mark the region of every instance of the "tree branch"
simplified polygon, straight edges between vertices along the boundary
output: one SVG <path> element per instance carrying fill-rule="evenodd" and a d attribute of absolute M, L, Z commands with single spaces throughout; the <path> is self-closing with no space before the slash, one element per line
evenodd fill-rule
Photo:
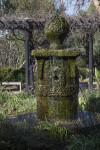
<path fill-rule="evenodd" d="M 18 40 L 24 41 L 25 43 L 25 40 L 18 38 L 15 33 L 14 30 L 12 30 L 13 34 L 16 38 Z"/>

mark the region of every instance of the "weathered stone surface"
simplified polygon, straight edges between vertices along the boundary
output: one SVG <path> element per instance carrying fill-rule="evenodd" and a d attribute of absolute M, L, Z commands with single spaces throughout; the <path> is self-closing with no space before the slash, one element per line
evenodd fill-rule
<path fill-rule="evenodd" d="M 42 120 L 47 120 L 52 121 L 50 120 L 55 121 L 55 120 L 58 121 L 63 121 L 67 120 L 66 121 L 70 119 L 70 120 L 77 119 L 77 106 L 76 99 L 78 98 L 74 97 L 55 97 L 57 98 L 53 97 L 52 98 L 50 97 L 37 97 L 37 117 L 41 119 Z"/>
<path fill-rule="evenodd" d="M 37 70 L 35 74 L 35 81 L 37 100 L 37 114 L 39 119 L 43 120 L 47 119 L 48 120 L 61 120 L 76 119 L 78 110 L 77 112 L 78 96 L 77 98 L 78 90 L 78 74 L 77 69 L 75 63 L 76 58 L 80 55 L 80 51 L 78 50 L 68 50 L 62 49 L 63 45 L 63 41 L 68 32 L 68 26 L 67 21 L 63 18 L 53 17 L 49 22 L 46 27 L 45 32 L 50 41 L 50 50 L 36 50 L 32 51 L 32 56 L 36 58 L 37 60 Z"/>
<path fill-rule="evenodd" d="M 49 57 L 53 56 L 62 57 L 73 57 L 74 58 L 79 56 L 80 54 L 80 50 L 75 50 L 77 49 L 73 50 L 70 50 L 72 49 L 68 50 L 64 49 L 57 50 L 53 50 L 49 49 L 51 50 L 33 50 L 31 54 L 32 56 L 37 58 L 40 57 Z"/>
<path fill-rule="evenodd" d="M 47 23 L 45 29 L 45 33 L 48 38 L 50 42 L 50 48 L 53 49 L 51 48 L 58 49 L 62 49 L 63 47 L 63 42 L 69 30 L 69 26 L 66 19 L 62 17 L 54 16 L 56 17 L 52 17 Z"/>
<path fill-rule="evenodd" d="M 61 97 L 70 96 L 76 93 L 77 85 L 75 75 L 76 77 L 75 60 L 73 59 L 65 59 L 65 60 L 61 58 L 59 59 L 56 57 L 52 58 L 50 57 L 47 59 L 38 59 L 37 64 L 37 71 L 35 75 L 36 85 L 36 95 L 40 96 L 41 97 L 57 97 L 57 96 Z"/>

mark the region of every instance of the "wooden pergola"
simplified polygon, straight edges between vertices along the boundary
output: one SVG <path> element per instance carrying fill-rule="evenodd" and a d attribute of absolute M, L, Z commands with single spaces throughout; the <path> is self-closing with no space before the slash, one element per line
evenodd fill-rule
<path fill-rule="evenodd" d="M 26 62 L 25 67 L 26 85 L 26 91 L 28 91 L 31 85 L 32 87 L 33 85 L 33 80 L 32 67 L 32 63 L 31 50 L 35 49 L 34 48 L 34 45 L 32 39 L 32 31 L 36 30 L 44 30 L 46 20 L 44 19 L 39 20 L 27 18 L 19 19 L 11 18 L 13 19 L 5 18 L 1 18 L 0 21 L 0 30 L 23 30 L 25 34 L 25 56 Z M 93 81 L 92 77 L 93 71 L 93 32 L 98 28 L 100 28 L 100 18 L 91 18 L 73 17 L 66 17 L 70 27 L 70 30 L 75 29 L 82 29 L 89 34 L 89 51 L 87 48 L 86 53 L 88 59 L 89 56 L 89 82 L 90 88 L 92 91 L 93 87 Z"/>
<path fill-rule="evenodd" d="M 45 22 L 44 20 L 42 21 L 36 21 L 36 20 L 34 21 L 33 19 L 25 18 L 22 20 L 18 19 L 17 21 L 17 19 L 13 19 L 5 18 L 6 19 L 1 19 L 0 22 L 0 29 L 3 30 L 22 30 L 24 32 L 25 38 L 25 59 L 26 61 L 25 65 L 25 69 L 26 85 L 26 91 L 28 91 L 30 86 L 34 87 L 33 86 L 33 82 L 34 84 L 33 78 L 32 63 L 31 50 L 35 49 L 34 48 L 33 42 L 32 39 L 32 31 L 37 29 L 42 30 L 44 30 L 44 26 Z"/>

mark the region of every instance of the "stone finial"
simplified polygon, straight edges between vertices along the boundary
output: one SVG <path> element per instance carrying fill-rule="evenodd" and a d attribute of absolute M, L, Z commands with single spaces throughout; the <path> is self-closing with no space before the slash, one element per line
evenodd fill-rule
<path fill-rule="evenodd" d="M 65 18 L 56 16 L 54 17 L 52 17 L 46 25 L 45 28 L 45 33 L 50 42 L 50 49 L 62 49 L 63 47 L 63 42 L 69 30 L 69 26 Z"/>

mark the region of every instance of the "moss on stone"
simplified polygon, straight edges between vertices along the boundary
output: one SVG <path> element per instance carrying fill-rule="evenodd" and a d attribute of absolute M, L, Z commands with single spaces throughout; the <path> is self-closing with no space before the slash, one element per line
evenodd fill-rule
<path fill-rule="evenodd" d="M 76 119 L 77 117 L 77 106 L 76 97 L 63 97 L 63 99 L 59 97 L 51 97 L 53 98 L 49 97 L 37 97 L 37 115 L 39 119 L 44 120 L 46 119 L 50 121 L 56 120 L 57 121 L 64 121 L 70 119 Z"/>
<path fill-rule="evenodd" d="M 52 17 L 47 23 L 45 29 L 45 33 L 48 38 L 50 42 L 50 48 L 59 49 L 63 47 L 63 41 L 65 38 L 69 30 L 69 26 L 66 19 L 62 17 L 56 16 L 54 17 Z"/>
<path fill-rule="evenodd" d="M 31 54 L 32 56 L 37 58 L 38 57 L 50 57 L 54 56 L 61 57 L 78 57 L 80 54 L 80 50 L 69 50 L 63 49 L 61 50 L 33 50 Z"/>
<path fill-rule="evenodd" d="M 50 41 L 50 49 L 48 50 L 33 50 L 31 54 L 31 55 L 37 59 L 37 70 L 35 73 L 35 81 L 37 100 L 37 114 L 39 119 L 43 120 L 47 119 L 54 120 L 58 120 L 75 119 L 77 116 L 77 99 L 78 101 L 77 95 L 78 83 L 77 74 L 75 64 L 76 56 L 77 58 L 80 54 L 80 50 L 73 49 L 71 50 L 62 49 L 63 47 L 63 41 L 68 32 L 68 24 L 66 20 L 62 17 L 56 17 L 58 16 L 51 18 L 47 24 L 45 30 L 46 35 Z"/>
<path fill-rule="evenodd" d="M 69 59 L 70 69 L 71 67 L 70 72 L 70 77 L 75 77 L 75 60 L 73 59 Z"/>

